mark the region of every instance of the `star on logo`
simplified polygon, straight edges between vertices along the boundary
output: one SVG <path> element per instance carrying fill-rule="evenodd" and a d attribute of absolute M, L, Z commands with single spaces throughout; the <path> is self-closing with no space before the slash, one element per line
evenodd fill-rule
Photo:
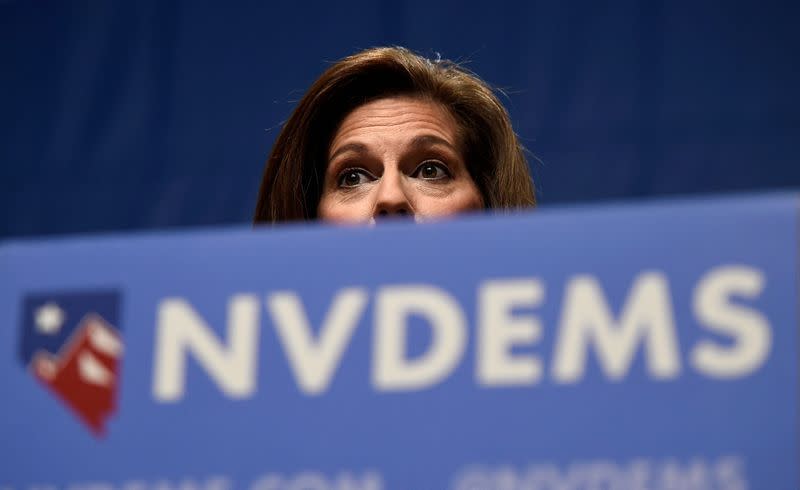
<path fill-rule="evenodd" d="M 42 333 L 52 335 L 58 333 L 64 322 L 64 312 L 58 305 L 52 302 L 48 302 L 35 311 L 35 322 L 37 330 Z"/>

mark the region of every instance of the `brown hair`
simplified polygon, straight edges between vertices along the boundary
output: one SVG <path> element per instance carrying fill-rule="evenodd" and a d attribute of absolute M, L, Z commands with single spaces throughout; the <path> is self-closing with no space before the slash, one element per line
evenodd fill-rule
<path fill-rule="evenodd" d="M 315 219 L 321 195 L 329 144 L 339 124 L 349 112 L 359 106 L 376 99 L 400 95 L 418 97 L 440 103 L 450 111 L 460 127 L 461 149 L 471 175 L 482 195 L 485 206 L 493 209 L 532 207 L 536 203 L 533 185 L 522 147 L 513 131 L 508 113 L 489 87 L 475 75 L 449 61 L 432 61 L 399 47 L 369 49 L 345 58 L 328 68 L 311 87 L 294 110 L 276 140 L 264 171 L 254 217 L 255 223 Z"/>

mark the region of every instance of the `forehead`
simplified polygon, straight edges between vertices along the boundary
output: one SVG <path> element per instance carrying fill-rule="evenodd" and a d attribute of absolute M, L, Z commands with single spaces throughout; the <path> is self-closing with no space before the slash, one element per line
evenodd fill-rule
<path fill-rule="evenodd" d="M 329 147 L 329 152 L 335 151 L 336 147 L 354 140 L 368 144 L 382 144 L 401 143 L 408 138 L 422 134 L 428 134 L 442 138 L 455 146 L 457 142 L 458 124 L 449 111 L 440 104 L 433 101 L 409 97 L 389 97 L 375 100 L 360 106 L 349 113 L 342 121 L 336 131 Z"/>

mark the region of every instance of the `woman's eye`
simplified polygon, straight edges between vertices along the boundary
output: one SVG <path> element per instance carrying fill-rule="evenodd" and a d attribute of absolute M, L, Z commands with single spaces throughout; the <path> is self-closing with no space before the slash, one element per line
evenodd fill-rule
<path fill-rule="evenodd" d="M 414 172 L 411 176 L 428 180 L 440 180 L 451 176 L 444 164 L 436 161 L 426 161 L 421 164 Z"/>
<path fill-rule="evenodd" d="M 354 187 L 363 184 L 372 180 L 371 176 L 365 171 L 360 169 L 347 169 L 339 175 L 337 183 L 339 187 Z"/>

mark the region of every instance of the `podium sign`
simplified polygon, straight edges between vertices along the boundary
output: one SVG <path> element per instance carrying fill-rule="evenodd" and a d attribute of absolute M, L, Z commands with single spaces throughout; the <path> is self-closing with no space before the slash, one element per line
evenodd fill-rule
<path fill-rule="evenodd" d="M 399 222 L 368 228 L 337 228 L 323 225 L 135 235 L 8 243 L 0 248 L 0 490 L 39 489 L 213 490 L 404 489 L 798 489 L 798 195 L 775 195 L 470 217 L 421 225 Z"/>

